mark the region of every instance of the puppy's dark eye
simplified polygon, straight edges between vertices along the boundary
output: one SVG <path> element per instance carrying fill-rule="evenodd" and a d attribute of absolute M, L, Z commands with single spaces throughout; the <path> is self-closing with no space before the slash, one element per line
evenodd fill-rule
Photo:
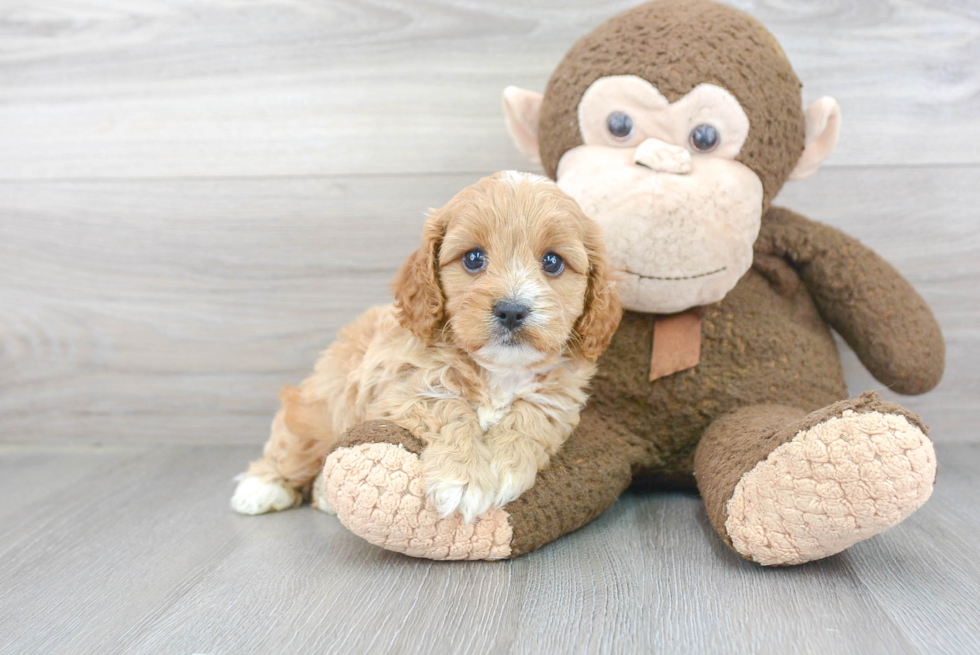
<path fill-rule="evenodd" d="M 564 263 L 562 258 L 557 254 L 553 252 L 547 252 L 542 259 L 542 267 L 544 271 L 550 275 L 559 275 L 564 269 Z"/>
<path fill-rule="evenodd" d="M 474 273 L 483 269 L 486 265 L 486 257 L 484 251 L 479 248 L 474 248 L 464 254 L 462 260 L 464 268 L 468 271 Z"/>
<path fill-rule="evenodd" d="M 632 118 L 624 112 L 620 111 L 614 111 L 607 117 L 607 127 L 609 131 L 616 139 L 622 140 L 626 140 L 634 133 L 634 124 Z"/>
<path fill-rule="evenodd" d="M 720 141 L 720 136 L 716 128 L 708 124 L 702 124 L 695 127 L 690 134 L 690 142 L 694 149 L 700 152 L 709 152 L 716 148 Z"/>

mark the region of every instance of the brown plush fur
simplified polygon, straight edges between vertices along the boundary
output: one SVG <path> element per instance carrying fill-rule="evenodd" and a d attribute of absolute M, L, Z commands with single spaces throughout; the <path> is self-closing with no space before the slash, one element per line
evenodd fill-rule
<path fill-rule="evenodd" d="M 742 408 L 723 417 L 711 425 L 700 440 L 695 457 L 695 467 L 699 481 L 699 490 L 704 500 L 709 520 L 728 545 L 732 547 L 732 541 L 724 526 L 728 517 L 727 504 L 743 475 L 780 446 L 791 441 L 801 432 L 835 417 L 841 417 L 847 410 L 859 414 L 873 412 L 900 415 L 928 435 L 928 430 L 919 417 L 899 405 L 881 400 L 874 392 L 867 392 L 856 398 L 843 400 L 809 414 L 799 408 L 776 405 L 760 405 Z"/>
<path fill-rule="evenodd" d="M 554 177 L 561 155 L 581 144 L 576 111 L 583 92 L 600 76 L 634 74 L 649 81 L 672 102 L 702 82 L 717 84 L 735 94 L 750 120 L 750 133 L 737 159 L 759 176 L 765 190 L 752 267 L 721 301 L 702 307 L 701 361 L 694 367 L 650 382 L 649 377 L 656 315 L 627 312 L 599 364 L 590 405 L 582 414 L 579 428 L 539 474 L 535 486 L 506 508 L 512 530 L 511 557 L 527 552 L 585 524 L 606 509 L 627 486 L 698 486 L 704 495 L 712 523 L 730 546 L 723 513 L 737 481 L 800 430 L 848 408 L 900 416 L 929 443 L 922 421 L 901 407 L 865 397 L 846 402 L 848 392 L 831 328 L 839 332 L 878 380 L 903 393 L 923 393 L 938 384 L 944 368 L 943 336 L 928 306 L 894 268 L 854 238 L 789 211 L 769 206 L 804 151 L 804 122 L 799 83 L 777 42 L 758 22 L 736 9 L 704 0 L 659 0 L 625 11 L 576 43 L 555 71 L 545 92 L 539 125 L 540 151 L 547 172 Z M 384 441 L 384 429 L 371 434 Z"/>
<path fill-rule="evenodd" d="M 774 208 L 766 215 L 766 227 L 760 234 L 755 249 L 793 263 L 824 319 L 837 330 L 875 377 L 896 392 L 912 395 L 925 393 L 936 386 L 943 375 L 945 360 L 945 342 L 931 310 L 921 296 L 889 263 L 854 239 L 834 228 L 809 220 L 786 209 Z"/>
<path fill-rule="evenodd" d="M 613 499 L 625 485 L 619 472 L 630 471 L 625 486 L 699 488 L 723 539 L 728 540 L 720 512 L 739 477 L 784 441 L 797 421 L 814 411 L 814 422 L 823 421 L 843 406 L 896 412 L 924 430 L 921 419 L 897 405 L 868 400 L 846 402 L 847 389 L 837 350 L 811 289 L 844 286 L 856 262 L 864 269 L 894 270 L 876 254 L 840 232 L 776 207 L 766 213 L 752 269 L 721 302 L 703 308 L 702 360 L 697 367 L 650 383 L 648 379 L 655 316 L 626 311 L 610 347 L 600 360 L 589 408 L 582 415 L 580 427 L 562 449 L 562 453 L 577 451 L 579 438 L 590 448 L 602 442 L 604 455 L 593 457 L 590 465 L 603 473 L 591 473 L 589 479 L 618 480 L 610 485 Z M 905 389 L 930 389 L 942 374 L 942 336 L 930 313 L 896 311 L 926 305 L 895 272 L 883 285 L 864 286 L 864 296 L 846 297 L 848 306 L 870 305 L 887 325 L 927 329 L 867 350 L 892 353 L 896 358 L 868 366 L 873 373 L 886 375 L 889 367 L 901 366 L 906 373 L 902 380 Z M 605 489 L 584 493 L 582 479 L 568 480 L 571 471 L 554 471 L 565 459 L 557 459 L 541 474 L 535 487 L 511 507 L 515 536 L 524 535 L 515 555 L 532 549 L 584 523 L 612 503 L 605 500 L 594 507 L 581 499 L 607 493 Z M 820 268 L 798 267 L 785 253 L 797 248 L 819 253 L 827 259 Z M 863 331 L 841 330 L 848 334 L 863 334 L 868 341 L 880 337 L 877 321 L 863 323 Z M 707 435 L 713 435 L 696 468 L 695 450 Z M 538 498 L 559 511 L 549 512 L 530 507 Z M 915 343 L 924 343 L 924 351 L 916 350 Z"/>
<path fill-rule="evenodd" d="M 730 548 L 733 542 L 725 529 L 728 502 L 743 475 L 766 457 L 779 446 L 793 439 L 798 429 L 785 429 L 808 419 L 806 411 L 799 408 L 780 405 L 754 405 L 741 408 L 718 419 L 706 430 L 697 447 L 694 462 L 696 474 L 700 481 L 699 488 L 709 520 Z"/>
<path fill-rule="evenodd" d="M 546 87 L 539 123 L 540 154 L 546 173 L 554 179 L 561 155 L 582 143 L 578 125 L 577 107 L 582 94 L 598 78 L 613 75 L 634 74 L 650 82 L 672 103 L 705 81 L 729 90 L 740 102 L 750 121 L 750 133 L 737 158 L 761 178 L 765 191 L 764 208 L 768 207 L 798 160 L 804 148 L 804 123 L 800 95 L 801 84 L 777 41 L 756 19 L 738 10 L 706 0 L 658 0 L 622 12 L 576 42 L 557 66 Z"/>

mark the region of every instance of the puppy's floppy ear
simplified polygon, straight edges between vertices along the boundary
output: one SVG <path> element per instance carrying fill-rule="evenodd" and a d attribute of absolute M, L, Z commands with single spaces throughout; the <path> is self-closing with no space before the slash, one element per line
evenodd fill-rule
<path fill-rule="evenodd" d="M 584 241 L 589 258 L 590 268 L 584 310 L 575 327 L 579 350 L 586 359 L 594 361 L 605 351 L 618 327 L 622 316 L 622 308 L 618 293 L 607 262 L 604 242 L 599 226 L 583 215 Z"/>
<path fill-rule="evenodd" d="M 444 209 L 431 213 L 423 229 L 421 247 L 408 257 L 401 267 L 393 282 L 393 292 L 395 299 L 396 315 L 401 325 L 417 336 L 426 340 L 430 340 L 434 332 L 443 323 L 444 313 L 444 296 L 439 282 L 437 261 L 440 246 L 445 232 L 446 222 L 443 218 Z"/>

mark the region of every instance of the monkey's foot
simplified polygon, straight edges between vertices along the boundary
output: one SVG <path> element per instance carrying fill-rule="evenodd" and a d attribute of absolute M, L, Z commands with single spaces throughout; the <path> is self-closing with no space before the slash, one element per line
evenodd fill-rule
<path fill-rule="evenodd" d="M 512 533 L 508 512 L 493 507 L 468 524 L 457 514 L 441 519 L 433 504 L 425 498 L 419 457 L 423 444 L 404 429 L 383 421 L 373 421 L 354 428 L 346 434 L 339 447 L 327 457 L 322 475 L 317 479 L 314 497 L 323 498 L 350 531 L 377 546 L 411 556 L 439 560 L 494 560 L 510 557 Z"/>
<path fill-rule="evenodd" d="M 868 411 L 866 396 L 848 402 L 855 408 L 814 419 L 818 411 L 807 418 L 820 421 L 804 427 L 741 477 L 727 505 L 728 517 L 724 526 L 737 553 L 764 565 L 793 565 L 833 555 L 902 521 L 930 498 L 938 467 L 932 443 L 917 421 L 896 405 L 873 399 L 879 411 Z"/>

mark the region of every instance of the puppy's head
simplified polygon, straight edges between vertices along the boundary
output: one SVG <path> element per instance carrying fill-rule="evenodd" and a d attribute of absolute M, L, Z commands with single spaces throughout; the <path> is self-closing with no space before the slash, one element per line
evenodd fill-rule
<path fill-rule="evenodd" d="M 424 228 L 421 248 L 405 261 L 394 283 L 395 302 L 402 325 L 424 339 L 432 339 L 438 331 L 447 329 L 453 341 L 480 362 L 500 366 L 528 366 L 571 348 L 593 362 L 608 345 L 621 317 L 621 307 L 609 276 L 601 234 L 595 223 L 585 216 L 576 203 L 547 178 L 507 170 L 484 179 L 458 193 L 444 208 L 432 212 Z"/>

